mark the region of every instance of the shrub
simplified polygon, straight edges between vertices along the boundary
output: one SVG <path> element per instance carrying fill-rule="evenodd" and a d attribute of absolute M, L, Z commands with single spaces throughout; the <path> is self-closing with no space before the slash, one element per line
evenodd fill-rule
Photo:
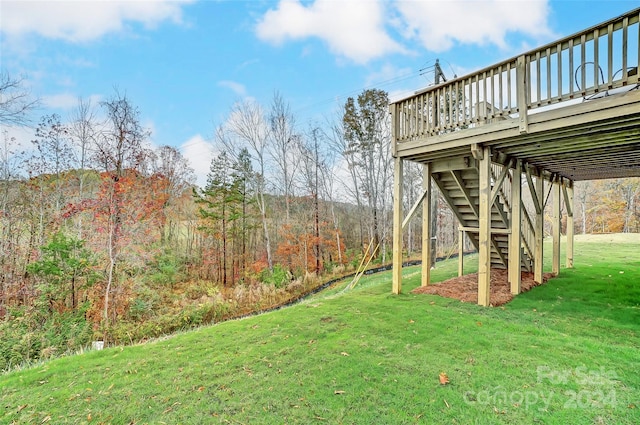
<path fill-rule="evenodd" d="M 55 312 L 49 315 L 45 315 L 39 309 L 22 307 L 11 310 L 12 320 L 0 322 L 0 370 L 6 370 L 28 362 L 63 354 L 77 350 L 89 343 L 92 336 L 91 324 L 85 320 L 84 314 L 87 306 L 83 304 L 77 311 L 69 311 L 61 313 Z"/>
<path fill-rule="evenodd" d="M 266 269 L 261 272 L 260 279 L 263 283 L 269 284 L 279 288 L 286 284 L 292 277 L 290 273 L 280 264 L 273 265 L 273 271 Z"/>

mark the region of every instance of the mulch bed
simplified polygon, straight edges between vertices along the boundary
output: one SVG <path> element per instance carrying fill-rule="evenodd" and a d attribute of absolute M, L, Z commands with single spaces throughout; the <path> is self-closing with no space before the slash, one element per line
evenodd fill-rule
<path fill-rule="evenodd" d="M 422 294 L 432 294 L 450 298 L 457 299 L 463 302 L 470 302 L 477 303 L 478 297 L 477 293 L 478 289 L 478 275 L 476 273 L 450 279 L 440 283 L 414 289 L 411 293 Z M 508 271 L 503 269 L 491 269 L 490 278 L 491 306 L 499 306 L 507 303 L 515 297 L 510 291 L 510 285 L 508 282 Z M 541 284 L 534 281 L 534 274 L 527 272 L 521 272 L 521 292 L 525 292 Z M 553 273 L 544 273 L 542 284 L 546 283 L 549 279 L 555 276 Z"/>

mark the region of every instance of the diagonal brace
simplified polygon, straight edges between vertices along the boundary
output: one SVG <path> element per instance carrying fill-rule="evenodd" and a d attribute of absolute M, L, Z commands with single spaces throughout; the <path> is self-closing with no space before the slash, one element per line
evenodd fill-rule
<path fill-rule="evenodd" d="M 429 190 L 425 190 L 412 207 L 402 223 L 402 229 L 403 231 L 417 211 L 419 207 L 427 195 Z"/>

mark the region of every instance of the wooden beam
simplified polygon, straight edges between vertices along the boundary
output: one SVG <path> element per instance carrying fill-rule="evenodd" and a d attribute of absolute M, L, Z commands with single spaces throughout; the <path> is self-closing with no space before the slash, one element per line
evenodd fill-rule
<path fill-rule="evenodd" d="M 459 230 L 458 259 L 458 277 L 459 277 L 463 276 L 464 272 L 464 243 L 465 231 L 461 229 Z"/>
<path fill-rule="evenodd" d="M 510 229 L 498 228 L 492 228 L 490 229 L 492 234 L 510 234 L 511 230 Z M 471 233 L 479 233 L 480 229 L 475 227 L 465 226 L 460 226 L 459 229 L 466 232 Z"/>
<path fill-rule="evenodd" d="M 491 188 L 491 161 L 489 147 L 484 147 L 482 157 L 479 161 L 479 251 L 478 280 L 478 304 L 484 306 L 490 306 L 490 278 L 491 256 L 491 206 L 490 202 Z"/>
<path fill-rule="evenodd" d="M 490 202 L 492 206 L 495 202 L 506 177 L 509 171 L 511 164 L 510 160 L 508 164 L 504 165 L 500 175 L 496 181 L 492 189 Z"/>
<path fill-rule="evenodd" d="M 392 125 L 391 140 L 392 156 L 394 157 L 398 156 L 397 154 L 398 148 L 397 143 L 398 141 L 396 136 L 399 131 L 398 112 L 398 105 L 394 103 L 389 105 Z"/>
<path fill-rule="evenodd" d="M 472 143 L 471 146 L 471 152 L 474 159 L 478 161 L 483 160 L 484 156 L 483 155 L 483 147 L 479 145 L 476 143 Z"/>
<path fill-rule="evenodd" d="M 561 186 L 559 180 L 551 184 L 553 192 L 553 218 L 552 229 L 553 247 L 552 268 L 552 272 L 557 275 L 560 271 L 560 244 L 561 222 L 561 210 L 560 206 L 561 198 Z"/>
<path fill-rule="evenodd" d="M 567 211 L 567 215 L 573 217 L 573 198 L 572 200 L 573 192 L 573 186 L 572 182 L 566 183 L 563 181 L 562 187 L 563 191 L 564 199 L 565 203 L 565 207 Z M 569 190 L 571 193 L 571 199 L 568 192 Z"/>
<path fill-rule="evenodd" d="M 405 218 L 402 223 L 402 230 L 404 230 L 407 225 L 410 221 L 417 211 L 418 208 L 423 201 L 426 196 L 428 192 L 425 190 L 419 198 L 414 204 Z"/>
<path fill-rule="evenodd" d="M 432 163 L 432 173 L 447 172 L 453 170 L 462 170 L 476 167 L 475 160 L 468 156 L 449 158 L 445 160 L 440 161 L 436 161 Z"/>
<path fill-rule="evenodd" d="M 516 71 L 517 102 L 519 118 L 519 133 L 528 133 L 528 116 L 527 73 L 527 67 L 525 57 L 525 55 L 522 55 L 517 58 Z"/>
<path fill-rule="evenodd" d="M 421 282 L 421 286 L 426 286 L 430 284 L 430 271 L 432 266 L 431 262 L 432 256 L 432 250 L 431 237 L 433 229 L 431 227 L 432 204 L 431 199 L 433 195 L 431 181 L 431 164 L 425 164 L 423 167 L 423 188 L 427 196 L 423 203 L 423 221 L 422 226 L 423 230 L 422 239 L 422 259 Z"/>
<path fill-rule="evenodd" d="M 560 177 L 556 174 L 552 174 L 551 178 L 549 180 L 549 184 L 550 182 L 546 196 L 542 199 L 544 199 L 542 206 L 543 211 L 545 209 L 548 203 L 549 198 L 552 192 L 554 187 L 554 181 L 555 183 L 558 179 Z"/>
<path fill-rule="evenodd" d="M 536 209 L 536 216 L 534 226 L 535 239 L 534 256 L 534 281 L 538 283 L 543 283 L 543 254 L 544 220 L 544 210 L 541 204 Z M 535 187 L 533 193 L 536 193 L 536 199 L 540 199 L 544 194 L 544 180 L 540 177 L 536 177 Z"/>
<path fill-rule="evenodd" d="M 526 166 L 526 171 L 527 181 L 530 191 L 531 196 L 533 201 L 536 214 L 540 214 L 543 207 L 540 202 L 540 198 L 542 194 L 538 195 L 536 190 L 536 186 L 534 185 L 533 178 L 531 172 L 531 167 Z M 536 182 L 543 179 L 539 176 L 536 176 Z"/>
<path fill-rule="evenodd" d="M 573 205 L 573 201 L 574 193 L 573 186 L 571 183 L 571 186 L 563 185 L 563 187 L 565 194 L 565 199 L 567 212 L 566 249 L 566 268 L 573 268 L 574 248 L 574 224 Z"/>
<path fill-rule="evenodd" d="M 515 169 L 513 170 L 512 183 L 512 191 L 510 224 L 511 232 L 509 239 L 509 252 L 508 256 L 509 260 L 508 273 L 510 285 L 511 294 L 519 294 L 521 290 L 521 274 L 522 252 L 521 246 L 522 208 L 522 198 L 521 194 L 522 188 L 522 166 L 520 161 L 516 161 Z"/>
<path fill-rule="evenodd" d="M 392 283 L 392 290 L 395 295 L 401 293 L 402 283 L 402 244 L 403 240 L 402 229 L 402 222 L 403 210 L 402 206 L 403 196 L 403 159 L 397 156 L 394 160 L 394 180 L 393 203 L 393 260 Z"/>

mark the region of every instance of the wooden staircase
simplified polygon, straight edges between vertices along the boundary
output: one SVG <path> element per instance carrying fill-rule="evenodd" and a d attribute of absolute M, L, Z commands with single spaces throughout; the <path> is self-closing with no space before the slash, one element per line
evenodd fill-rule
<path fill-rule="evenodd" d="M 458 219 L 461 227 L 467 234 L 475 248 L 479 250 L 479 172 L 477 166 L 473 165 L 465 168 L 442 171 L 432 174 L 433 180 L 451 209 Z M 509 241 L 511 210 L 511 192 L 512 170 L 507 166 L 492 164 L 491 170 L 492 190 L 496 190 L 496 196 L 491 208 L 491 267 L 508 269 Z M 527 212 L 524 207 L 522 211 L 521 236 L 521 262 L 523 271 L 532 271 L 534 254 L 534 227 Z"/>

